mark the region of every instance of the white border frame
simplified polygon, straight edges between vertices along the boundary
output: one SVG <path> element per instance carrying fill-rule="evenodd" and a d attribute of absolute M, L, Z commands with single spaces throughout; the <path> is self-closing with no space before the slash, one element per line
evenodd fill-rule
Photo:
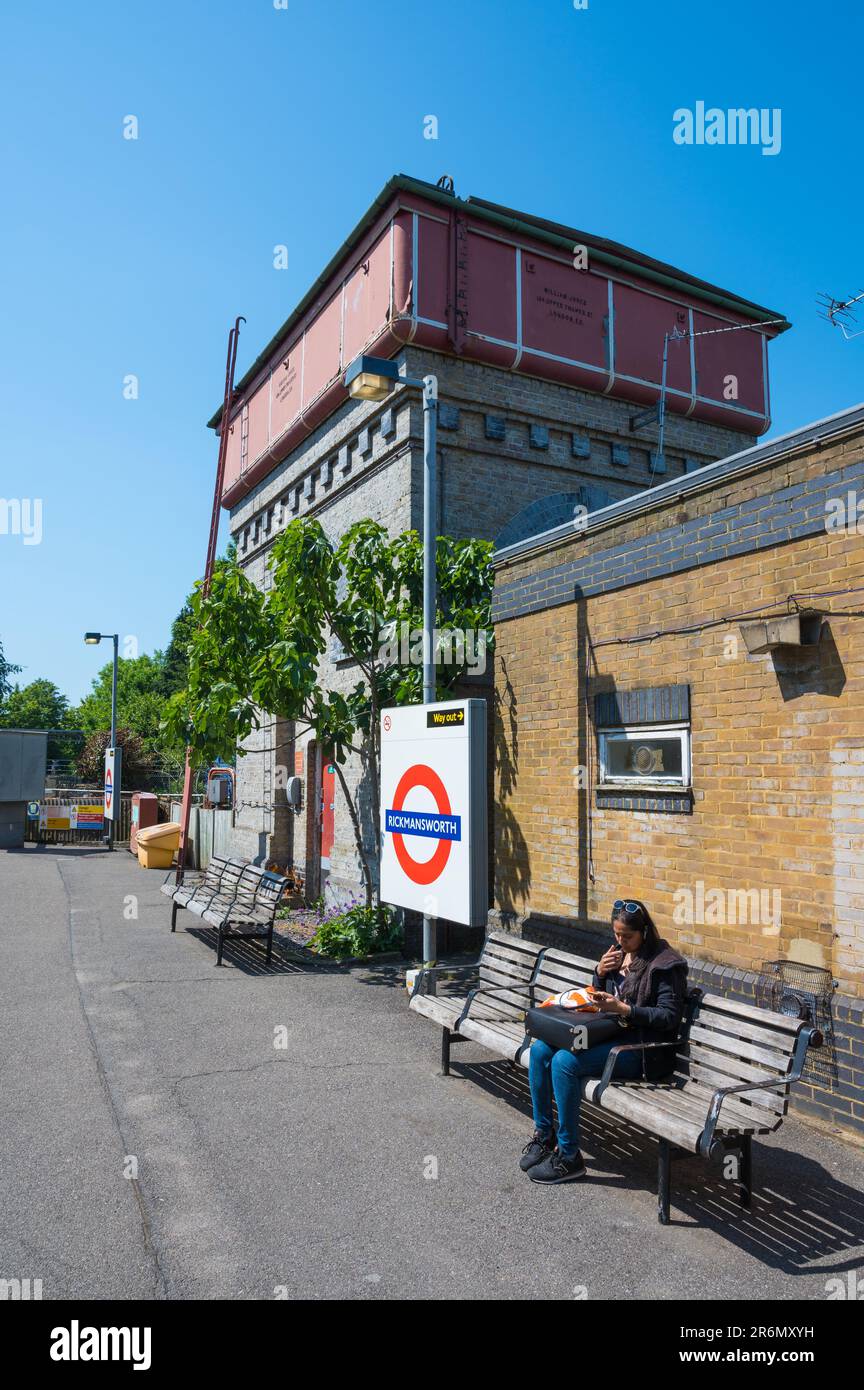
<path fill-rule="evenodd" d="M 689 724 L 682 722 L 665 724 L 609 726 L 597 729 L 598 745 L 598 789 L 617 788 L 674 788 L 683 792 L 690 790 L 692 782 L 691 745 L 691 730 Z M 657 776 L 622 776 L 612 777 L 606 775 L 606 741 L 611 737 L 623 738 L 628 742 L 660 736 L 667 737 L 676 735 L 679 739 L 681 747 L 682 767 L 681 777 Z"/>

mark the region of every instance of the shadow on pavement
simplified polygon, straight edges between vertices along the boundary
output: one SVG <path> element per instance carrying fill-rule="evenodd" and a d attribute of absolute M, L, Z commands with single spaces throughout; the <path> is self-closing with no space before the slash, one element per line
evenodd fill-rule
<path fill-rule="evenodd" d="M 763 1263 L 791 1275 L 833 1274 L 860 1268 L 864 1231 L 864 1193 L 833 1176 L 820 1162 L 799 1153 L 753 1141 L 754 1183 L 751 1210 L 745 1211 L 739 1207 L 736 1188 L 720 1176 L 718 1165 L 690 1155 L 673 1158 L 671 1227 L 697 1224 L 718 1234 Z M 656 1192 L 656 1144 L 642 1131 L 585 1103 L 581 1115 L 583 1146 L 589 1155 L 587 1184 L 644 1192 L 648 1202 Z M 526 1070 L 506 1062 L 462 1063 L 453 1057 L 450 1074 L 479 1086 L 489 1095 L 506 1100 L 526 1116 L 526 1141 L 531 1129 L 531 1101 Z"/>
<path fill-rule="evenodd" d="M 272 958 L 269 966 L 265 963 L 266 938 L 247 940 L 236 937 L 226 936 L 223 947 L 223 967 L 235 968 L 248 976 L 263 976 L 297 974 L 339 974 L 344 972 L 340 966 L 324 962 L 302 947 L 285 941 L 274 934 Z M 218 941 L 218 932 L 213 928 L 191 927 L 186 929 L 186 934 L 194 937 L 211 949 L 215 958 Z"/>
<path fill-rule="evenodd" d="M 411 963 L 407 960 L 391 962 L 377 964 L 373 962 L 367 964 L 351 966 L 355 980 L 361 985 L 405 989 L 405 972 Z"/>
<path fill-rule="evenodd" d="M 110 856 L 119 854 L 118 850 L 112 850 L 104 845 L 63 845 L 32 842 L 18 847 L 10 847 L 2 852 L 11 855 L 37 855 L 41 858 L 54 855 L 65 858 L 74 857 Z"/>

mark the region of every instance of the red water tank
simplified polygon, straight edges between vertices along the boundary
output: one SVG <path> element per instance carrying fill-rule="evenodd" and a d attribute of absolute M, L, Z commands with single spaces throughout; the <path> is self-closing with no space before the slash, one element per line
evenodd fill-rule
<path fill-rule="evenodd" d="M 158 821 L 158 799 L 155 794 L 144 792 L 135 792 L 132 797 L 131 819 L 129 849 L 132 854 L 137 854 L 137 831 L 156 825 Z"/>
<path fill-rule="evenodd" d="M 660 400 L 664 341 L 670 334 L 665 401 L 669 412 L 758 437 L 770 426 L 766 343 L 789 325 L 783 316 L 616 243 L 481 200 L 463 200 L 400 175 L 390 182 L 316 285 L 240 383 L 229 421 L 222 504 L 232 508 L 348 398 L 343 372 L 359 353 L 392 358 L 406 343 L 647 406 Z M 575 250 L 585 253 L 587 265 L 576 265 Z M 729 332 L 756 323 L 757 330 Z"/>

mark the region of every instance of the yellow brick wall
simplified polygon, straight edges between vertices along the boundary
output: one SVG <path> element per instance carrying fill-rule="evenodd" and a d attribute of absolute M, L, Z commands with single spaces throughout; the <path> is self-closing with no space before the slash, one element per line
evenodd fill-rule
<path fill-rule="evenodd" d="M 692 706 L 693 815 L 646 813 L 595 808 L 593 790 L 580 789 L 573 771 L 597 759 L 592 724 L 586 725 L 584 669 L 586 638 L 595 644 L 676 626 L 704 624 L 768 604 L 784 607 L 788 594 L 864 585 L 864 537 L 835 532 L 819 534 L 506 621 L 496 626 L 496 908 L 517 914 L 538 913 L 591 925 L 607 922 L 613 899 L 631 895 L 647 902 L 663 934 L 691 956 L 757 971 L 764 960 L 787 956 L 830 967 L 845 994 L 864 994 L 864 592 L 817 601 L 828 610 L 817 674 L 796 681 L 778 674 L 772 654 L 748 656 L 738 621 L 636 644 L 595 646 L 588 704 L 592 721 L 595 690 L 689 683 Z M 681 503 L 499 569 L 498 585 L 568 560 L 578 546 L 611 546 L 788 484 L 842 463 L 849 445 L 781 464 Z M 676 891 L 704 889 L 780 891 L 783 908 L 779 932 L 769 923 L 675 923 Z M 593 847 L 594 881 L 588 874 L 589 818 Z"/>

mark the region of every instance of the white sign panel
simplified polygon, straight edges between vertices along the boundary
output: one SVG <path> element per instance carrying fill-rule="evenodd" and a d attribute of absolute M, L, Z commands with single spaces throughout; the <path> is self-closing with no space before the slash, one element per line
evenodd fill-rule
<path fill-rule="evenodd" d="M 485 924 L 488 908 L 486 741 L 485 701 L 477 699 L 386 709 L 381 717 L 381 900 L 435 917 L 473 926 Z"/>
<path fill-rule="evenodd" d="M 112 820 L 119 818 L 119 810 L 114 809 L 119 806 L 121 777 L 122 748 L 107 748 L 105 754 L 104 811 L 104 818 Z"/>

